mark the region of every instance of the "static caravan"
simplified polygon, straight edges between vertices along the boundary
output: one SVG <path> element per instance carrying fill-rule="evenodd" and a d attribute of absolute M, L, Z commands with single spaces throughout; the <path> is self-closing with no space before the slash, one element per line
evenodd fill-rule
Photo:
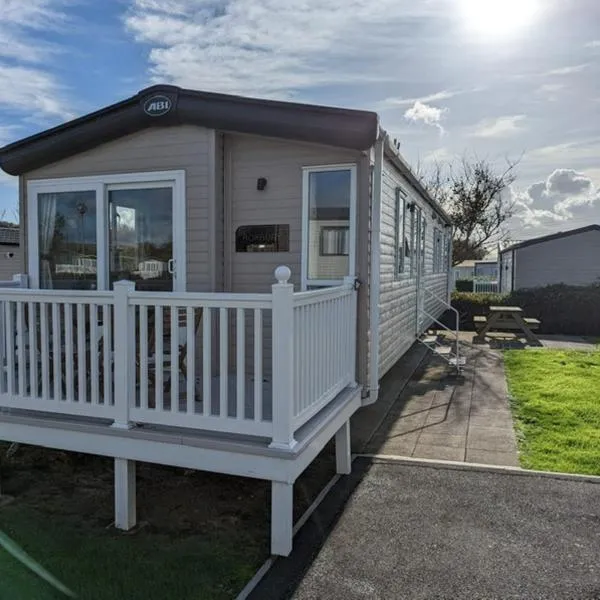
<path fill-rule="evenodd" d="M 294 481 L 331 438 L 335 437 L 338 471 L 350 470 L 349 419 L 362 405 L 376 401 L 380 379 L 448 307 L 451 223 L 416 179 L 372 112 L 253 99 L 158 85 L 118 103 L 0 149 L 0 167 L 19 178 L 22 248 L 20 287 L 9 281 L 0 289 L 1 318 L 0 439 L 112 456 L 115 460 L 116 524 L 125 529 L 135 524 L 135 460 L 140 460 L 271 480 L 273 497 L 272 552 L 287 555 L 292 545 L 292 488 Z"/>
<path fill-rule="evenodd" d="M 0 280 L 7 280 L 11 279 L 13 275 L 20 273 L 22 267 L 20 255 L 20 240 L 19 229 L 15 227 L 0 227 Z"/>
<path fill-rule="evenodd" d="M 501 291 L 505 293 L 520 289 L 542 287 L 555 284 L 562 284 L 578 286 L 585 286 L 600 282 L 600 262 L 598 258 L 600 251 L 600 225 L 594 224 L 583 227 L 530 239 L 512 245 L 501 251 L 500 260 Z"/>

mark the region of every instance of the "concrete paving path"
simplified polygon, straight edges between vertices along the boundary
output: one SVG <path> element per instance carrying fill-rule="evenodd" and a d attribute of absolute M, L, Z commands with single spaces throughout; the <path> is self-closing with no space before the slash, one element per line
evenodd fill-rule
<path fill-rule="evenodd" d="M 544 348 L 567 350 L 590 351 L 594 351 L 598 349 L 598 345 L 592 343 L 586 338 L 579 336 L 555 335 L 547 335 L 543 334 L 538 336 Z"/>
<path fill-rule="evenodd" d="M 485 347 L 463 344 L 463 350 L 467 356 L 467 365 L 462 375 L 458 377 L 452 375 L 446 363 L 431 354 L 390 406 L 386 417 L 377 429 L 364 450 L 367 453 L 500 465 L 518 466 L 517 447 L 509 403 L 502 354 Z"/>
<path fill-rule="evenodd" d="M 287 574 L 287 588 L 263 588 L 261 598 L 290 598 L 302 600 L 471 599 L 600 599 L 600 483 L 543 477 L 518 471 L 495 473 L 427 466 L 411 466 L 395 463 L 371 464 L 365 458 L 354 461 L 352 474 L 340 482 L 349 489 L 339 488 L 328 502 L 350 498 L 337 522 L 303 577 L 302 546 L 314 542 L 298 537 L 295 553 L 288 559 L 292 569 Z"/>

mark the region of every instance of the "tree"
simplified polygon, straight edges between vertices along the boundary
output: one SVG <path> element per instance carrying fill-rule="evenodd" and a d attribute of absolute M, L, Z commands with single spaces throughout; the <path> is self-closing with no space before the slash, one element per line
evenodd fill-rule
<path fill-rule="evenodd" d="M 481 259 L 497 243 L 507 240 L 508 234 L 504 224 L 514 215 L 514 202 L 507 192 L 510 186 L 516 179 L 516 168 L 520 160 L 514 161 L 506 158 L 506 165 L 501 171 L 487 160 L 476 158 L 470 160 L 466 155 L 459 160 L 436 164 L 429 172 L 417 174 L 425 187 L 451 217 L 454 229 L 453 246 L 453 266 L 466 260 Z"/>

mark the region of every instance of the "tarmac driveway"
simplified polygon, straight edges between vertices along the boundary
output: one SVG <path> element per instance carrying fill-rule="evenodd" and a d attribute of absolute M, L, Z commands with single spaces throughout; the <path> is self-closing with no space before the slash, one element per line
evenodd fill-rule
<path fill-rule="evenodd" d="M 415 599 L 568 599 L 600 599 L 600 484 L 581 480 L 574 481 L 515 473 L 495 473 L 385 462 L 370 463 L 368 459 L 359 458 L 354 461 L 353 474 L 345 478 L 344 486 L 358 485 L 350 497 L 335 527 L 326 537 L 322 547 L 303 577 L 297 561 L 299 583 L 291 596 L 294 600 Z"/>

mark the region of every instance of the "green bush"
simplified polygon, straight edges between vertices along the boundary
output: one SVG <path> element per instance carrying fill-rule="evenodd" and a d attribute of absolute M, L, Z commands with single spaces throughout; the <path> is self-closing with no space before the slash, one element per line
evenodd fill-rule
<path fill-rule="evenodd" d="M 455 283 L 455 289 L 459 292 L 473 292 L 473 280 L 469 279 L 458 279 Z"/>
<path fill-rule="evenodd" d="M 456 291 L 452 295 L 452 304 L 459 312 L 461 319 L 461 328 L 473 329 L 473 315 L 488 315 L 490 305 L 503 305 L 518 306 L 522 308 L 526 317 L 538 318 L 541 322 L 540 332 L 552 334 L 583 335 L 600 336 L 600 283 L 589 286 L 569 286 L 560 284 L 537 288 L 518 290 L 508 294 L 469 293 Z"/>

